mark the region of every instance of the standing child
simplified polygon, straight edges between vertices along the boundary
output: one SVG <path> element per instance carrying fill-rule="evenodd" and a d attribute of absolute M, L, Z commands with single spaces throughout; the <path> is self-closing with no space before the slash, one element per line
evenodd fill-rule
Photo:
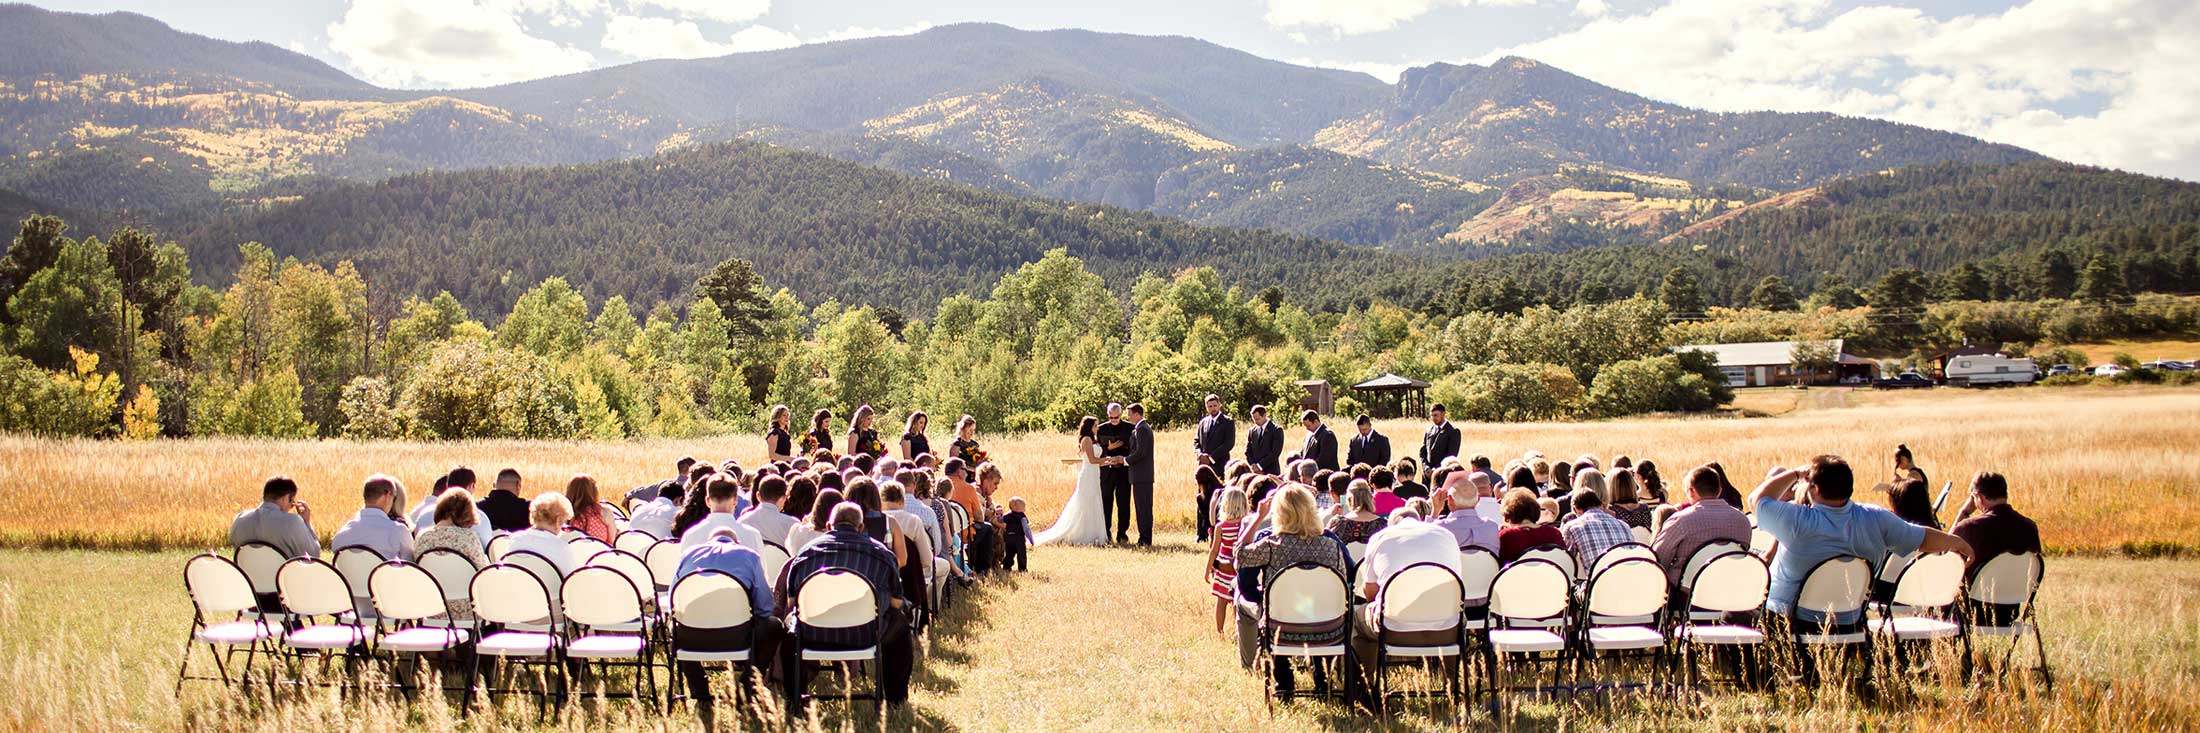
<path fill-rule="evenodd" d="M 1006 553 L 1002 565 L 1003 569 L 1019 572 L 1027 571 L 1028 554 L 1027 549 L 1034 540 L 1025 512 L 1026 502 L 1021 496 L 1010 498 L 1008 506 L 1010 510 L 1003 518 L 1005 526 L 1004 534 Z"/>
<path fill-rule="evenodd" d="M 1215 513 L 1208 566 L 1211 591 L 1215 598 L 1215 621 L 1218 634 L 1225 633 L 1225 624 L 1234 601 L 1236 571 L 1235 551 L 1242 527 L 1242 519 L 1247 512 L 1248 501 L 1244 490 L 1233 486 L 1223 490 L 1215 497 L 1213 509 Z"/>

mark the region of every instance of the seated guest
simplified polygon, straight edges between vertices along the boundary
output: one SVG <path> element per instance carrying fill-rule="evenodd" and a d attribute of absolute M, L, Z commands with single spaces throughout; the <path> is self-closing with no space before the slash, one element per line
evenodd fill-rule
<path fill-rule="evenodd" d="M 1350 578 L 1346 553 L 1342 543 L 1325 535 L 1312 493 L 1301 486 L 1288 487 L 1258 505 L 1253 524 L 1258 527 L 1273 513 L 1274 530 L 1256 533 L 1241 540 L 1235 556 L 1241 584 L 1241 598 L 1238 625 L 1241 662 L 1250 667 L 1252 655 L 1248 645 L 1257 645 L 1260 589 L 1269 587 L 1278 573 L 1300 563 L 1311 562 L 1332 569 L 1342 578 Z M 1332 644 L 1344 642 L 1350 629 L 1348 625 L 1331 630 L 1277 632 L 1276 641 L 1288 643 Z M 1278 664 L 1275 670 L 1276 688 L 1284 693 L 1294 689 L 1289 665 Z M 1253 594 L 1244 594 L 1242 584 L 1248 575 L 1258 579 Z"/>
<path fill-rule="evenodd" d="M 1973 551 L 1966 573 L 1974 572 L 1988 561 L 2007 553 L 2042 553 L 2037 524 L 2018 512 L 2009 502 L 2007 480 L 1999 473 L 1982 471 L 1976 474 L 1969 488 L 1969 495 L 1951 532 L 1969 544 Z M 1974 613 L 1982 622 L 1999 625 L 2012 622 L 2016 607 L 1980 609 Z"/>
<path fill-rule="evenodd" d="M 811 542 L 825 535 L 831 529 L 830 518 L 833 508 L 842 502 L 843 496 L 838 489 L 825 489 L 819 493 L 806 522 L 791 527 L 785 541 L 790 554 L 798 553 Z"/>
<path fill-rule="evenodd" d="M 781 505 L 786 498 L 788 487 L 787 481 L 777 476 L 766 476 L 758 480 L 754 491 L 758 501 L 752 509 L 741 515 L 740 522 L 754 529 L 761 539 L 777 544 L 784 542 L 787 532 L 801 520 L 782 511 Z"/>
<path fill-rule="evenodd" d="M 355 517 L 344 524 L 332 538 L 331 547 L 337 550 L 356 546 L 371 549 L 386 560 L 413 560 L 413 537 L 406 527 L 390 517 L 395 497 L 394 481 L 389 477 L 378 473 L 367 479 L 362 490 L 363 507 Z"/>
<path fill-rule="evenodd" d="M 1888 508 L 1904 521 L 1932 529 L 1943 529 L 1934 509 L 1930 489 L 1925 480 L 1907 479 L 1897 483 L 1883 484 L 1879 487 L 1885 496 Z"/>
<path fill-rule="evenodd" d="M 574 508 L 574 515 L 570 523 L 572 529 L 606 543 L 614 542 L 616 531 L 599 499 L 598 488 L 594 478 L 586 474 L 577 474 L 569 480 L 565 495 Z"/>
<path fill-rule="evenodd" d="M 1669 581 L 1677 586 L 1682 582 L 1687 563 L 1701 548 L 1714 541 L 1731 541 L 1746 547 L 1750 544 L 1752 527 L 1746 515 L 1720 498 L 1722 483 L 1716 472 L 1706 465 L 1689 472 L 1685 480 L 1690 500 L 1690 505 L 1669 515 L 1655 535 L 1652 548 Z"/>
<path fill-rule="evenodd" d="M 1653 516 L 1653 508 L 1642 503 L 1639 491 L 1639 479 L 1632 469 L 1617 469 L 1610 477 L 1608 483 L 1609 498 L 1607 511 L 1631 527 L 1650 528 Z"/>
<path fill-rule="evenodd" d="M 432 528 L 436 521 L 434 513 L 440 505 L 441 496 L 453 489 L 466 492 L 469 500 L 473 500 L 470 490 L 449 483 L 450 477 L 458 472 L 454 472 L 438 478 L 433 489 L 434 493 L 425 499 L 411 514 L 410 519 L 417 546 L 420 535 Z M 474 506 L 471 510 L 475 520 L 467 526 L 476 537 L 479 545 L 486 546 L 492 535 L 493 531 L 486 517 Z M 471 476 L 471 471 L 467 469 L 466 474 Z"/>
<path fill-rule="evenodd" d="M 1569 496 L 1573 488 L 1573 481 L 1572 476 L 1574 467 L 1572 463 L 1563 461 L 1551 464 L 1550 478 L 1548 482 L 1541 487 L 1541 495 L 1546 498 L 1556 498 Z"/>
<path fill-rule="evenodd" d="M 1504 484 L 1504 488 L 1529 488 L 1539 485 L 1532 470 L 1525 462 L 1515 465 L 1508 470 Z"/>
<path fill-rule="evenodd" d="M 1358 594 L 1365 603 L 1354 612 L 1352 644 L 1364 670 L 1370 668 L 1378 653 L 1379 599 L 1381 591 L 1397 573 L 1415 564 L 1436 563 L 1458 575 L 1463 573 L 1461 552 L 1452 533 L 1430 523 L 1407 516 L 1379 533 L 1368 547 L 1360 566 Z M 1454 615 L 1442 620 L 1403 622 L 1388 629 L 1388 643 L 1411 646 L 1433 646 L 1458 643 L 1460 617 Z M 1486 613 L 1485 605 L 1478 610 Z"/>
<path fill-rule="evenodd" d="M 647 533 L 660 539 L 676 539 L 673 529 L 677 515 L 685 498 L 682 484 L 672 483 L 663 487 L 663 492 L 634 511 L 630 517 L 629 528 Z"/>
<path fill-rule="evenodd" d="M 896 476 L 896 481 L 904 486 L 906 494 L 903 509 L 915 516 L 922 522 L 925 533 L 925 541 L 929 543 L 936 558 L 941 558 L 950 553 L 935 504 L 937 500 L 932 495 L 932 480 L 930 471 L 914 469 L 905 469 Z"/>
<path fill-rule="evenodd" d="M 280 550 L 286 558 L 317 557 L 320 547 L 318 539 L 311 527 L 311 511 L 305 502 L 295 499 L 299 488 L 288 476 L 275 476 L 264 482 L 261 505 L 240 512 L 233 521 L 230 536 L 232 547 L 254 542 L 264 542 Z"/>
<path fill-rule="evenodd" d="M 1431 523 L 1452 533 L 1456 540 L 1455 548 L 1479 547 L 1495 553 L 1500 547 L 1499 537 L 1502 527 L 1499 521 L 1484 516 L 1482 512 L 1470 509 L 1482 500 L 1482 494 L 1492 491 L 1485 476 L 1461 470 L 1453 475 L 1465 477 L 1454 490 L 1439 496 L 1457 496 L 1464 494 L 1465 498 L 1455 498 L 1461 508 L 1446 514 L 1440 513 Z"/>
<path fill-rule="evenodd" d="M 1968 558 L 1973 554 L 1968 544 L 1954 535 L 1905 522 L 1888 510 L 1851 501 L 1855 481 L 1850 467 L 1838 456 L 1820 455 L 1802 469 L 1776 468 L 1748 497 L 1755 508 L 1759 527 L 1780 542 L 1780 551 L 1774 554 L 1767 610 L 1777 614 L 1788 614 L 1805 623 L 1853 624 L 1859 620 L 1851 613 L 1827 620 L 1819 610 L 1796 607 L 1796 600 L 1807 574 L 1822 561 L 1840 555 L 1853 555 L 1870 561 L 1893 554 L 1955 552 Z M 1806 487 L 1809 505 L 1792 502 L 1798 482 Z"/>
<path fill-rule="evenodd" d="M 1345 508 L 1327 526 L 1345 544 L 1369 542 L 1371 537 L 1383 529 L 1387 523 L 1383 516 L 1374 510 L 1373 492 L 1368 482 L 1363 480 L 1351 480 L 1347 486 Z"/>
<path fill-rule="evenodd" d="M 1600 469 L 1593 467 L 1577 469 L 1574 479 L 1573 490 L 1588 490 L 1596 493 L 1601 500 L 1608 500 L 1608 486 L 1605 475 Z M 1567 496 L 1554 498 L 1569 498 L 1572 492 L 1568 492 Z"/>
<path fill-rule="evenodd" d="M 714 478 L 705 485 L 703 493 L 710 512 L 683 532 L 680 537 L 680 545 L 683 553 L 691 550 L 708 540 L 714 530 L 721 528 L 731 529 L 740 540 L 742 545 L 756 552 L 762 548 L 762 539 L 757 529 L 740 522 L 736 510 L 739 486 L 735 481 L 725 478 Z"/>
<path fill-rule="evenodd" d="M 489 519 L 493 530 L 513 532 L 525 529 L 529 524 L 530 503 L 519 496 L 521 485 L 521 475 L 514 469 L 506 468 L 499 471 L 494 487 L 479 503 L 479 507 Z"/>
<path fill-rule="evenodd" d="M 406 521 L 416 535 L 433 524 L 433 512 L 438 499 L 448 489 L 448 474 L 438 476 L 433 482 L 430 494 L 423 497 L 422 501 L 406 512 Z"/>
<path fill-rule="evenodd" d="M 1488 456 L 1479 454 L 1471 457 L 1468 462 L 1469 470 L 1484 477 L 1494 486 L 1501 486 L 1505 478 L 1492 469 L 1492 461 Z"/>
<path fill-rule="evenodd" d="M 466 557 L 477 569 L 490 564 L 484 550 L 485 543 L 479 541 L 475 532 L 478 514 L 470 494 L 463 489 L 449 489 L 439 496 L 430 519 L 432 523 L 414 539 L 415 551 L 424 554 L 436 548 L 450 549 Z M 453 620 L 468 620 L 472 619 L 470 599 L 446 599 L 447 613 Z"/>
<path fill-rule="evenodd" d="M 1393 492 L 1402 499 L 1427 498 L 1431 495 L 1426 486 L 1414 480 L 1418 473 L 1418 466 L 1412 458 L 1402 458 L 1392 468 L 1392 472 L 1397 478 L 1398 482 Z"/>
<path fill-rule="evenodd" d="M 1571 498 L 1575 517 L 1561 527 L 1561 533 L 1566 545 L 1571 549 L 1581 568 L 1592 569 L 1603 553 L 1619 545 L 1632 542 L 1633 538 L 1628 525 L 1605 510 L 1603 500 L 1597 493 L 1585 489 L 1576 491 Z"/>
<path fill-rule="evenodd" d="M 1558 527 L 1539 523 L 1543 510 L 1542 504 L 1530 490 L 1515 489 L 1507 492 L 1502 503 L 1503 525 L 1499 532 L 1497 558 L 1501 564 L 1508 564 L 1519 558 L 1526 550 L 1545 544 L 1564 546 L 1563 536 Z"/>
<path fill-rule="evenodd" d="M 1373 507 L 1376 514 L 1387 517 L 1390 512 L 1402 506 L 1407 499 L 1394 493 L 1397 483 L 1395 472 L 1385 465 L 1370 471 L 1368 481 L 1372 490 Z"/>
<path fill-rule="evenodd" d="M 883 516 L 891 528 L 889 547 L 896 551 L 905 589 L 909 590 L 913 606 L 930 609 L 929 581 L 935 571 L 934 558 L 920 519 L 906 510 L 907 503 L 906 488 L 897 482 L 889 480 L 879 484 L 877 490 Z"/>
<path fill-rule="evenodd" d="M 1640 487 L 1637 498 L 1645 503 L 1655 505 L 1663 505 L 1671 503 L 1667 495 L 1664 483 L 1655 463 L 1647 459 L 1637 463 L 1634 470 Z"/>
<path fill-rule="evenodd" d="M 700 651 L 735 651 L 748 648 L 758 668 L 764 668 L 774 659 L 784 633 L 784 624 L 774 614 L 773 581 L 766 578 L 759 554 L 741 543 L 732 527 L 717 527 L 710 530 L 706 540 L 686 549 L 677 567 L 676 577 L 683 579 L 702 571 L 717 571 L 725 573 L 741 583 L 749 596 L 751 619 L 742 625 L 724 628 L 700 628 L 677 626 L 673 632 L 681 649 Z M 713 698 L 706 670 L 700 662 L 678 662 L 678 670 L 695 704 L 705 730 L 715 730 Z"/>
<path fill-rule="evenodd" d="M 1478 502 L 1480 493 L 1472 478 L 1477 475 L 1471 471 L 1446 465 L 1433 474 L 1437 487 L 1430 498 L 1439 517 L 1458 511 L 1469 510 Z"/>
<path fill-rule="evenodd" d="M 570 574 L 578 565 L 566 541 L 558 534 L 572 516 L 571 504 L 559 492 L 545 492 L 529 502 L 528 515 L 530 527 L 518 532 L 511 533 L 507 552 L 532 552 L 542 556 L 555 566 L 561 577 Z"/>
<path fill-rule="evenodd" d="M 661 482 L 645 484 L 628 491 L 621 505 L 630 513 L 636 510 L 638 504 L 645 504 L 661 495 L 668 485 L 676 486 L 683 484 L 688 473 L 695 464 L 697 460 L 690 456 L 682 456 L 676 463 L 675 475 L 671 478 Z"/>
<path fill-rule="evenodd" d="M 1731 481 L 1727 473 L 1721 464 L 1717 462 L 1712 462 L 1705 464 L 1719 476 L 1722 485 L 1721 498 L 1746 512 L 1754 512 L 1753 508 L 1746 503 L 1741 492 Z"/>
<path fill-rule="evenodd" d="M 831 530 L 807 546 L 788 563 L 778 595 L 780 615 L 789 619 L 790 632 L 802 649 L 843 650 L 880 646 L 883 658 L 882 695 L 891 706 L 906 702 L 913 661 L 913 645 L 908 629 L 907 602 L 893 552 L 864 532 L 864 508 L 844 502 L 831 509 Z M 847 570 L 863 577 L 879 595 L 884 633 L 875 625 L 828 629 L 804 625 L 794 597 L 802 580 L 825 569 Z M 782 668 L 785 674 L 799 675 L 800 663 L 794 655 L 795 645 L 783 645 Z M 799 711 L 800 696 L 793 696 L 787 703 Z M 792 686 L 805 687 L 799 680 Z"/>

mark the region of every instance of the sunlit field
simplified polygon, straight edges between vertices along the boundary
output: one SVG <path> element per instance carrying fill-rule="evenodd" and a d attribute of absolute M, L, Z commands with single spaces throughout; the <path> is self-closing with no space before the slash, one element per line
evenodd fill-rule
<path fill-rule="evenodd" d="M 1869 390 L 1777 390 L 1743 396 L 1749 404 L 1780 406 L 1778 417 L 1645 418 L 1604 422 L 1464 425 L 1466 452 L 1490 455 L 1499 463 L 1533 448 L 1558 461 L 1586 453 L 1656 460 L 1670 481 L 1695 464 L 1718 459 L 1744 488 L 1771 466 L 1799 464 L 1818 452 L 1847 456 L 1866 480 L 1885 478 L 1894 445 L 1907 442 L 1936 484 L 1954 479 L 1959 486 L 1942 519 L 1952 520 L 1965 478 L 1981 469 L 2008 474 L 2020 509 L 2038 520 L 2050 549 L 2061 552 L 2156 551 L 2200 545 L 2200 390 L 2122 387 L 1876 392 Z M 471 466 L 485 478 L 504 466 L 521 471 L 527 494 L 560 487 L 574 472 L 590 472 L 609 493 L 667 477 L 680 455 L 756 464 L 763 447 L 754 435 L 687 441 L 379 443 L 312 441 L 191 440 L 140 443 L 0 438 L 1 543 L 17 547 L 202 548 L 224 544 L 229 516 L 256 502 L 261 481 L 278 472 L 297 478 L 324 538 L 358 509 L 357 490 L 364 476 L 382 471 L 400 477 L 415 498 L 425 493 L 434 477 L 457 465 Z M 1073 485 L 1074 441 L 1061 434 L 980 435 L 1007 477 L 1003 492 L 1028 498 L 1034 523 L 1043 527 L 1058 513 Z M 1192 522 L 1190 433 L 1182 429 L 1160 432 L 1155 508 L 1160 527 L 1189 530 Z M 1423 423 L 1401 420 L 1380 423 L 1399 456 L 1416 449 Z M 1295 451 L 1304 434 L 1293 425 L 1285 452 Z"/>

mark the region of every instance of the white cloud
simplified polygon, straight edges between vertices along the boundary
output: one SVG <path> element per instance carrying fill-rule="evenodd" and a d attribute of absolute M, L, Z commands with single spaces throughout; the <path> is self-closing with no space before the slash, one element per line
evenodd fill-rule
<path fill-rule="evenodd" d="M 898 28 L 854 27 L 845 28 L 808 39 L 804 43 L 808 44 L 833 42 L 866 38 L 914 35 L 930 29 L 935 26 L 927 21 L 920 21 Z"/>
<path fill-rule="evenodd" d="M 1868 5 L 1832 15 L 1823 0 L 1676 0 L 1640 14 L 1597 18 L 1570 32 L 1492 53 L 1484 61 L 1511 54 L 1536 58 L 1609 85 L 1673 102 L 1719 110 L 1822 110 L 1918 124 L 2026 147 L 2058 158 L 2200 180 L 2200 66 L 2200 5 L 2186 0 L 2031 0 L 1999 14 L 1935 19 L 1913 9 Z"/>
<path fill-rule="evenodd" d="M 735 53 L 777 50 L 802 45 L 803 41 L 791 33 L 762 25 L 753 25 L 734 33 L 729 41 L 729 46 Z"/>
<path fill-rule="evenodd" d="M 770 0 L 627 0 L 627 7 L 634 10 L 653 9 L 671 12 L 683 18 L 724 23 L 740 23 L 758 19 L 770 10 Z"/>
<path fill-rule="evenodd" d="M 1368 74 L 1386 83 L 1396 83 L 1404 71 L 1414 64 L 1353 61 L 1342 61 L 1302 58 L 1293 58 L 1285 61 L 1295 65 L 1351 71 Z"/>
<path fill-rule="evenodd" d="M 1609 6 L 1606 0 L 1578 0 L 1574 9 L 1575 15 L 1591 18 L 1597 18 L 1606 15 L 1609 11 Z"/>
<path fill-rule="evenodd" d="M 1276 28 L 1308 27 L 1327 28 L 1339 34 L 1348 35 L 1385 31 L 1396 27 L 1399 23 L 1419 17 L 1442 5 L 1527 6 L 1550 0 L 1266 0 L 1265 22 Z"/>
<path fill-rule="evenodd" d="M 693 22 L 659 17 L 617 16 L 608 20 L 600 44 L 602 48 L 634 58 L 699 58 L 725 55 L 736 51 L 731 44 L 715 42 L 705 38 L 699 26 Z"/>
<path fill-rule="evenodd" d="M 511 12 L 485 6 L 475 0 L 354 0 L 341 18 L 327 27 L 330 49 L 357 69 L 365 78 L 381 85 L 443 87 L 483 86 L 585 70 L 595 64 L 592 53 L 529 34 Z"/>

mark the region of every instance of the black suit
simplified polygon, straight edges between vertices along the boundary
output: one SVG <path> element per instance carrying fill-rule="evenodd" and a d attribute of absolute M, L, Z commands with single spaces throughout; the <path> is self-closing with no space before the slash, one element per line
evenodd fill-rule
<path fill-rule="evenodd" d="M 1117 525 L 1115 519 L 1120 511 L 1126 528 L 1129 520 L 1131 493 L 1131 468 L 1127 465 L 1104 465 L 1101 469 L 1101 481 L 1104 521 L 1111 530 Z M 1103 456 L 1128 458 L 1132 447 L 1133 426 L 1126 422 L 1108 423 L 1103 421 L 1096 429 L 1096 440 L 1103 450 Z"/>
<path fill-rule="evenodd" d="M 1301 457 L 1314 460 L 1318 469 L 1335 470 L 1339 468 L 1337 440 L 1334 433 L 1324 424 L 1319 424 L 1315 430 L 1308 435 L 1302 446 Z"/>
<path fill-rule="evenodd" d="M 1389 463 L 1392 451 L 1387 437 L 1371 429 L 1367 435 L 1355 435 L 1349 443 L 1346 462 L 1346 466 L 1363 464 L 1371 466 L 1383 466 Z"/>
<path fill-rule="evenodd" d="M 477 502 L 477 507 L 488 520 L 492 529 L 509 532 L 517 532 L 529 528 L 529 502 L 512 492 L 493 488 L 486 496 Z"/>
<path fill-rule="evenodd" d="M 1194 440 L 1195 450 L 1207 459 L 1207 465 L 1212 466 L 1218 477 L 1228 462 L 1236 441 L 1235 422 L 1225 414 L 1218 413 L 1202 418 L 1195 431 Z M 1209 491 L 1195 487 L 1197 540 L 1205 542 L 1211 529 L 1209 513 L 1212 497 Z"/>
<path fill-rule="evenodd" d="M 1281 458 L 1284 442 L 1283 428 L 1272 422 L 1262 425 L 1256 425 L 1248 429 L 1246 437 L 1246 460 L 1264 474 L 1277 475 L 1281 473 Z"/>
<path fill-rule="evenodd" d="M 1141 420 L 1133 426 L 1130 452 L 1127 457 L 1131 490 L 1129 506 L 1125 508 L 1124 526 L 1118 532 L 1118 542 L 1127 541 L 1125 535 L 1129 528 L 1130 516 L 1135 509 L 1139 546 L 1150 546 L 1152 531 L 1152 503 L 1154 479 L 1154 434 L 1149 423 Z"/>
<path fill-rule="evenodd" d="M 1444 459 L 1456 457 L 1460 449 L 1461 434 L 1458 429 L 1447 421 L 1439 425 L 1433 424 L 1425 431 L 1420 456 L 1424 481 L 1432 480 L 1434 469 L 1438 467 Z"/>

